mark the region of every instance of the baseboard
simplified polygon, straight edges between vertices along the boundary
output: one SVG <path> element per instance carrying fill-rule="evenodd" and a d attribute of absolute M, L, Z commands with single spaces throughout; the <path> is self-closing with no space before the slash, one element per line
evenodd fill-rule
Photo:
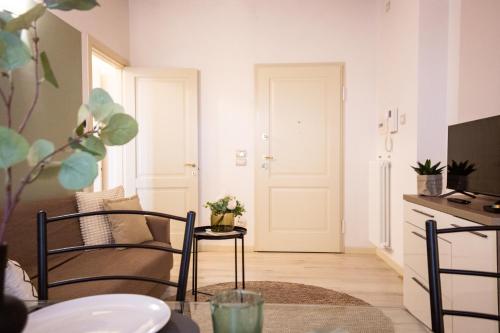
<path fill-rule="evenodd" d="M 207 241 L 204 245 L 203 243 L 198 243 L 198 248 L 199 252 L 234 252 L 234 243 L 228 243 L 227 245 L 223 245 L 209 244 Z M 253 246 L 249 246 L 245 245 L 245 252 L 253 252 Z M 238 246 L 237 248 L 239 254 L 241 250 L 241 244 L 242 243 L 238 242 Z"/>
<path fill-rule="evenodd" d="M 403 268 L 390 257 L 383 249 L 377 248 L 376 251 L 376 255 L 389 265 L 400 277 L 403 277 L 404 273 L 402 272 L 404 272 Z"/>
<path fill-rule="evenodd" d="M 345 247 L 344 253 L 349 254 L 375 254 L 376 252 L 376 248 L 374 247 Z"/>

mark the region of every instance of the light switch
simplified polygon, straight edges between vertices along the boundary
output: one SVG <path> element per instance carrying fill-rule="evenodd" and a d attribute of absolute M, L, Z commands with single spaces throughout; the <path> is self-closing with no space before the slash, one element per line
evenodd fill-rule
<path fill-rule="evenodd" d="M 400 118 L 399 121 L 401 125 L 405 125 L 406 123 L 406 114 L 404 113 L 400 115 L 399 118 Z"/>

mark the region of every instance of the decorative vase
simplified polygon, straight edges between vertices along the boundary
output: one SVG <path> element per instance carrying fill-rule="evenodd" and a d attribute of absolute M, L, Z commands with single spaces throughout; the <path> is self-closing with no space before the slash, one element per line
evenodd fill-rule
<path fill-rule="evenodd" d="M 27 319 L 28 311 L 23 301 L 15 297 L 4 294 L 4 286 L 7 261 L 7 244 L 0 244 L 0 332 L 19 333 L 24 329 Z"/>
<path fill-rule="evenodd" d="M 226 213 L 222 214 L 212 214 L 211 217 L 211 230 L 214 232 L 228 232 L 233 230 L 234 228 L 234 214 L 232 213 Z"/>
<path fill-rule="evenodd" d="M 439 196 L 442 192 L 442 174 L 436 175 L 417 175 L 418 193 L 419 195 L 432 196 Z"/>

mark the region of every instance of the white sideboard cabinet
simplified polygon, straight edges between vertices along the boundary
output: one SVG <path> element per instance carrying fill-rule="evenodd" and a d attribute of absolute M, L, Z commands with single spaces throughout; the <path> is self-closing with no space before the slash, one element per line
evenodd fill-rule
<path fill-rule="evenodd" d="M 500 216 L 482 211 L 482 207 L 488 199 L 475 199 L 471 205 L 464 205 L 449 203 L 445 198 L 432 198 L 413 195 L 405 195 L 404 248 L 404 305 L 412 314 L 429 327 L 431 327 L 430 304 L 429 300 L 426 244 L 425 229 L 425 222 L 431 219 L 436 221 L 439 228 L 446 228 L 467 226 L 500 224 Z M 438 236 L 438 243 L 441 268 L 449 268 L 498 272 L 499 247 L 497 243 L 497 232 L 493 231 L 477 232 L 442 234 Z M 441 279 L 444 308 L 495 314 L 499 314 L 499 282 L 493 278 L 452 275 L 441 274 Z M 469 332 L 499 333 L 499 324 L 495 321 L 472 318 L 445 316 L 445 331 L 456 333 Z"/>

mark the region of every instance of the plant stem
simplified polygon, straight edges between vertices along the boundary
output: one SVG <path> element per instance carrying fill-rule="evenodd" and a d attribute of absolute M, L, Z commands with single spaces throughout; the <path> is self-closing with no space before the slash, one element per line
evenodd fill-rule
<path fill-rule="evenodd" d="M 43 168 L 50 159 L 57 154 L 62 152 L 75 143 L 80 142 L 81 139 L 97 132 L 97 130 L 92 129 L 75 138 L 73 138 L 67 143 L 63 145 L 50 154 L 45 157 L 41 160 L 32 168 L 29 171 L 22 179 L 16 192 L 13 195 L 12 188 L 12 168 L 7 168 L 6 181 L 6 201 L 2 218 L 0 225 L 0 245 L 4 241 L 5 229 L 16 207 L 20 200 L 20 197 L 26 186 L 32 182 L 32 178 L 31 175 L 39 168 Z"/>
<path fill-rule="evenodd" d="M 41 83 L 39 71 L 39 38 L 37 32 L 36 21 L 33 26 L 34 35 L 33 39 L 34 53 L 34 58 L 33 58 L 35 65 L 35 92 L 34 97 L 32 103 L 25 116 L 18 129 L 18 133 L 22 133 L 26 126 L 31 116 L 35 109 L 40 93 L 40 87 Z"/>

